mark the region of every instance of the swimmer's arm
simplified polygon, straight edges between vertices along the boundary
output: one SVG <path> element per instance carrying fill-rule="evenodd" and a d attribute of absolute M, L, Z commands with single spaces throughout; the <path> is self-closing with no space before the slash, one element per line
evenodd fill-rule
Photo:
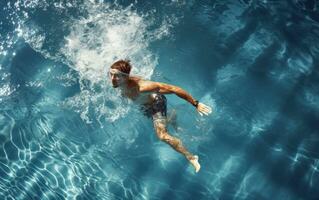
<path fill-rule="evenodd" d="M 196 106 L 197 103 L 195 99 L 187 92 L 181 88 L 180 87 L 164 83 L 159 82 L 147 81 L 140 81 L 139 86 L 139 91 L 142 92 L 158 92 L 162 94 L 175 94 L 181 98 L 183 98 L 194 106 Z"/>

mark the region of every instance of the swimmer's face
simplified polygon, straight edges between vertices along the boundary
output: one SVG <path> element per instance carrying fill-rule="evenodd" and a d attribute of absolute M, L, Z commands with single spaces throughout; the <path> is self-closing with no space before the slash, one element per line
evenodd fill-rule
<path fill-rule="evenodd" d="M 127 81 L 128 75 L 120 72 L 121 71 L 111 69 L 108 73 L 109 73 L 109 76 L 111 80 L 112 84 L 113 87 L 116 88 L 122 85 Z"/>

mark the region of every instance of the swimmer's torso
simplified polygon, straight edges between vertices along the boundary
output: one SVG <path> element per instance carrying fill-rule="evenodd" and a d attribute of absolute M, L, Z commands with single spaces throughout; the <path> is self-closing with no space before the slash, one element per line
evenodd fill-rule
<path fill-rule="evenodd" d="M 166 120 L 167 112 L 167 102 L 166 97 L 162 94 L 158 93 L 160 92 L 156 90 L 149 90 L 149 92 L 145 92 L 146 90 L 143 92 L 140 92 L 140 88 L 143 87 L 143 83 L 140 78 L 132 77 L 131 76 L 127 83 L 122 89 L 121 91 L 122 95 L 130 99 L 135 103 L 139 104 L 139 105 L 145 116 L 149 118 L 151 118 L 155 121 L 160 120 Z M 145 84 L 144 87 L 145 89 Z"/>

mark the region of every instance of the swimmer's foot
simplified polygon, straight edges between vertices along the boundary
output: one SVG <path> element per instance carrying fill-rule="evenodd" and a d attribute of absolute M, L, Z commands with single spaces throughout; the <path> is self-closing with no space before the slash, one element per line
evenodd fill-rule
<path fill-rule="evenodd" d="M 193 157 L 189 159 L 190 163 L 192 164 L 195 169 L 196 174 L 200 169 L 201 166 L 200 165 L 198 161 L 198 159 L 199 159 L 197 155 L 193 156 Z"/>

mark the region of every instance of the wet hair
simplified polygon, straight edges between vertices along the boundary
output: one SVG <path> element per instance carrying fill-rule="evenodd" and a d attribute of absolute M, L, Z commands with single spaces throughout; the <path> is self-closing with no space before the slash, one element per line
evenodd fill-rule
<path fill-rule="evenodd" d="M 130 60 L 124 59 L 126 60 L 120 60 L 113 63 L 110 68 L 119 70 L 120 71 L 127 74 L 131 74 L 130 73 L 132 67 L 130 63 Z"/>

